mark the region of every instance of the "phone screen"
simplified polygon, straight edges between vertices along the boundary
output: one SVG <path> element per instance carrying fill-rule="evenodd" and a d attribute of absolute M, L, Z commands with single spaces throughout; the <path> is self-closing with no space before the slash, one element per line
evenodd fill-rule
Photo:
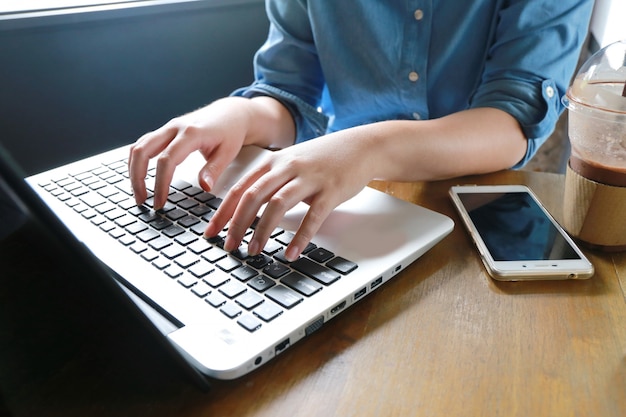
<path fill-rule="evenodd" d="M 501 192 L 496 193 L 460 193 L 459 197 L 490 253 L 495 261 L 555 260 L 560 259 L 580 259 L 579 255 L 568 243 L 532 197 L 526 192 Z"/>

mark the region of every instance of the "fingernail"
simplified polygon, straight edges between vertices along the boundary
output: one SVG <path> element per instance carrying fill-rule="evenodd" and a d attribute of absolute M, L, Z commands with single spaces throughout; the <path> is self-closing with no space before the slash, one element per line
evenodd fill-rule
<path fill-rule="evenodd" d="M 239 246 L 239 242 L 238 242 L 233 238 L 229 235 L 230 236 L 227 236 L 224 242 L 224 247 L 223 247 L 225 251 L 230 252 L 234 250 Z"/>
<path fill-rule="evenodd" d="M 214 184 L 213 180 L 211 176 L 207 174 L 206 174 L 204 175 L 203 175 L 202 179 L 206 187 L 206 190 L 211 191 L 214 185 Z"/>
<path fill-rule="evenodd" d="M 298 259 L 300 253 L 300 249 L 294 246 L 295 247 L 288 247 L 285 253 L 285 258 L 290 262 L 292 262 Z"/>
<path fill-rule="evenodd" d="M 257 240 L 254 239 L 249 243 L 248 248 L 248 254 L 252 256 L 258 255 L 260 252 L 259 243 Z"/>

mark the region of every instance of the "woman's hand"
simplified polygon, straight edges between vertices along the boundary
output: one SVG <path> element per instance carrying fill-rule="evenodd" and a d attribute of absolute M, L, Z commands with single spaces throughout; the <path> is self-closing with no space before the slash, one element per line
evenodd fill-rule
<path fill-rule="evenodd" d="M 300 226 L 285 253 L 287 260 L 295 260 L 310 241 L 333 209 L 359 192 L 372 179 L 367 169 L 367 159 L 356 150 L 360 147 L 352 141 L 343 142 L 342 133 L 338 132 L 290 147 L 273 153 L 256 169 L 242 177 L 229 192 L 208 225 L 205 236 L 215 236 L 230 221 L 228 232 L 223 248 L 228 251 L 236 249 L 240 244 L 248 227 L 252 224 L 262 206 L 267 203 L 248 245 L 248 254 L 253 255 L 260 253 L 272 232 L 277 226 L 287 211 L 302 201 L 308 204 L 309 208 Z"/>
<path fill-rule="evenodd" d="M 129 164 L 129 174 L 135 198 L 137 204 L 143 204 L 147 197 L 145 182 L 149 160 L 157 156 L 157 164 L 154 195 L 154 209 L 160 209 L 166 203 L 170 184 L 176 167 L 190 154 L 197 150 L 205 157 L 206 163 L 199 173 L 199 184 L 203 189 L 210 191 L 218 177 L 236 156 L 244 144 L 256 144 L 260 146 L 286 146 L 292 143 L 295 135 L 293 121 L 287 110 L 277 101 L 268 97 L 247 98 L 227 97 L 195 111 L 173 119 L 162 127 L 141 137 L 130 149 Z"/>

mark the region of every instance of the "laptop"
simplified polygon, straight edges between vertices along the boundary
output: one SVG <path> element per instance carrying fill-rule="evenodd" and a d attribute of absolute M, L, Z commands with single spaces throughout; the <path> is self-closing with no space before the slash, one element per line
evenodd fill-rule
<path fill-rule="evenodd" d="M 236 379 L 260 367 L 380 287 L 444 238 L 453 228 L 453 221 L 446 216 L 398 199 L 368 187 L 333 211 L 300 258 L 290 264 L 281 256 L 308 207 L 302 202 L 287 213 L 260 256 L 251 257 L 246 253 L 245 242 L 236 250 L 227 254 L 222 248 L 222 236 L 207 240 L 201 235 L 208 220 L 228 190 L 241 175 L 260 161 L 268 150 L 250 146 L 244 148 L 208 194 L 198 186 L 197 174 L 204 161 L 196 152 L 177 168 L 167 206 L 156 213 L 150 206 L 150 198 L 144 206 L 136 206 L 132 197 L 126 167 L 129 148 L 125 146 L 25 178 L 21 170 L 6 150 L 0 147 L 0 198 L 11 200 L 0 207 L 18 207 L 45 228 L 87 266 L 87 278 L 107 292 L 110 302 L 133 306 L 127 314 L 137 314 L 193 373 L 205 379 Z M 148 185 L 155 170 L 152 166 L 147 179 Z"/>

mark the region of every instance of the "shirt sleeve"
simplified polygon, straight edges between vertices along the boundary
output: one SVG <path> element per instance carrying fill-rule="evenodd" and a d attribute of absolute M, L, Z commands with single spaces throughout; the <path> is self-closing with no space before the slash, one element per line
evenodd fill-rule
<path fill-rule="evenodd" d="M 495 107 L 507 112 L 517 119 L 528 140 L 527 155 L 513 168 L 519 168 L 528 162 L 553 131 L 557 121 L 564 108 L 560 99 L 565 93 L 578 61 L 581 47 L 587 35 L 588 25 L 593 5 L 593 0 L 548 0 L 538 1 L 514 0 L 501 10 L 493 44 L 489 50 L 481 82 L 470 102 L 470 107 Z"/>
<path fill-rule="evenodd" d="M 273 0 L 266 3 L 266 10 L 270 23 L 268 38 L 256 54 L 254 60 L 255 81 L 252 85 L 236 90 L 232 95 L 251 98 L 260 95 L 270 96 L 280 101 L 290 111 L 296 126 L 296 143 L 325 134 L 328 118 L 318 110 L 324 87 L 324 80 L 306 9 L 301 0 Z"/>

